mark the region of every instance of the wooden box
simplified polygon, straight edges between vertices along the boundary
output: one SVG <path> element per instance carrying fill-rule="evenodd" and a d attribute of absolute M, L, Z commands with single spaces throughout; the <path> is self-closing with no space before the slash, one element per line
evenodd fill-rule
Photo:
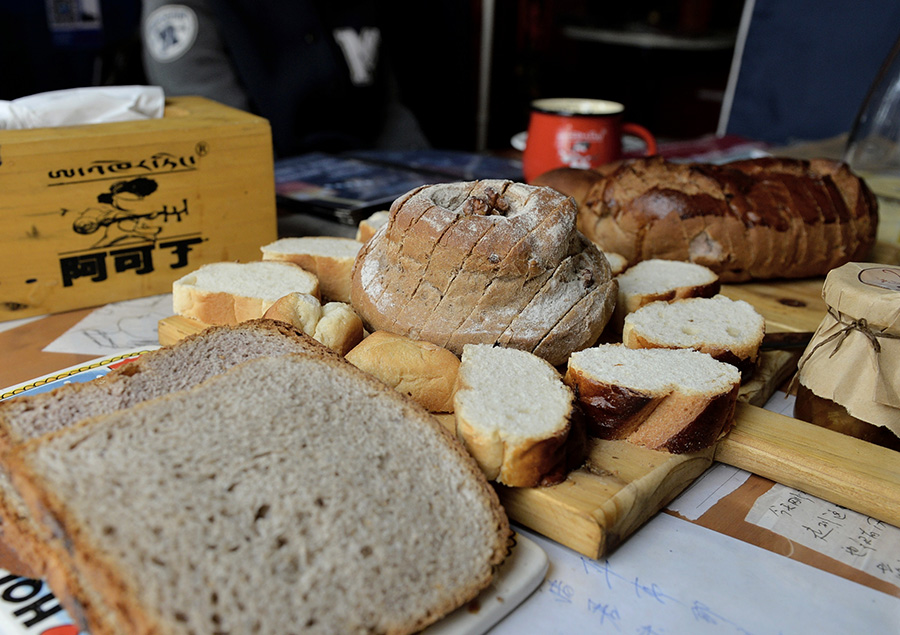
<path fill-rule="evenodd" d="M 205 263 L 227 260 L 260 260 L 260 247 L 276 239 L 277 230 L 271 133 L 268 120 L 198 97 L 168 98 L 164 118 L 143 121 L 23 130 L 0 130 L 0 216 L 4 226 L 0 241 L 0 321 L 93 306 L 120 300 L 170 292 L 172 282 Z"/>

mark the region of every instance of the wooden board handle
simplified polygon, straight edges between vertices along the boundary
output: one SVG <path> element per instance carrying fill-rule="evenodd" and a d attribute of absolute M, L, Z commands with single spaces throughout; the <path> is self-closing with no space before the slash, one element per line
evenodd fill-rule
<path fill-rule="evenodd" d="M 828 429 L 739 402 L 736 413 L 736 424 L 732 430 L 718 445 L 714 460 L 740 468 L 896 526 L 900 526 L 900 453 Z"/>

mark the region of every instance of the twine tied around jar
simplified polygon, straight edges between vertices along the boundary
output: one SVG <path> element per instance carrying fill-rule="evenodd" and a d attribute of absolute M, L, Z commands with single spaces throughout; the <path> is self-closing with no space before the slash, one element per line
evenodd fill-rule
<path fill-rule="evenodd" d="M 881 350 L 881 345 L 878 338 L 900 339 L 900 335 L 885 332 L 872 329 L 865 318 L 856 319 L 845 321 L 841 313 L 829 306 L 828 312 L 842 328 L 817 344 L 799 360 L 796 372 L 789 387 L 789 393 L 795 389 L 801 371 L 806 362 L 813 356 L 818 349 L 836 340 L 834 348 L 828 356 L 830 358 L 836 353 L 850 334 L 855 331 L 861 333 L 869 340 L 876 355 L 875 359 L 876 369 L 880 366 L 878 361 Z"/>

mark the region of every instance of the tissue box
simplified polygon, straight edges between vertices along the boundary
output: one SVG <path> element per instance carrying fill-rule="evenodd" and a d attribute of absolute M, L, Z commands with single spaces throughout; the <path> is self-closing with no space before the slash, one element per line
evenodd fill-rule
<path fill-rule="evenodd" d="M 0 321 L 93 306 L 120 300 L 170 292 L 173 281 L 205 263 L 228 260 L 237 261 L 260 260 L 260 247 L 276 239 L 277 229 L 271 132 L 265 119 L 198 97 L 168 98 L 164 118 L 140 121 L 24 130 L 0 130 L 0 214 L 4 228 L 0 243 Z"/>

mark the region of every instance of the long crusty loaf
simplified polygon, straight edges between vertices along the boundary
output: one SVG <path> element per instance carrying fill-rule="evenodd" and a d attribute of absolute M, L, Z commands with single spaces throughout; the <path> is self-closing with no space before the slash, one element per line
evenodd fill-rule
<path fill-rule="evenodd" d="M 422 628 L 475 596 L 491 580 L 493 568 L 506 556 L 509 525 L 495 494 L 469 456 L 426 411 L 338 357 L 325 353 L 255 359 L 196 386 L 36 439 L 18 448 L 11 457 L 14 477 L 36 517 L 53 521 L 54 537 L 46 546 L 51 562 L 66 568 L 105 605 L 105 611 L 88 614 L 85 626 L 93 635 L 120 633 L 410 633 Z M 71 591 L 77 604 L 84 588 L 64 586 L 53 590 L 63 598 Z"/>
<path fill-rule="evenodd" d="M 711 445 L 732 426 L 734 410 L 740 385 L 740 374 L 734 366 L 715 360 L 707 354 L 685 349 L 630 349 L 620 344 L 605 344 L 572 354 L 564 380 L 575 390 L 578 400 L 590 418 L 591 424 L 588 429 L 598 438 L 621 439 L 657 450 L 682 453 L 703 449 Z"/>
<path fill-rule="evenodd" d="M 869 188 L 842 163 L 823 159 L 809 161 L 778 158 L 749 159 L 721 165 L 669 162 L 659 157 L 624 160 L 595 171 L 566 168 L 549 172 L 534 181 L 574 197 L 579 204 L 578 228 L 602 249 L 622 254 L 631 264 L 651 258 L 688 261 L 708 266 L 725 282 L 775 278 L 792 278 L 825 275 L 828 271 L 849 261 L 864 259 L 875 240 L 877 225 L 877 202 Z"/>
<path fill-rule="evenodd" d="M 615 286 L 606 258 L 575 229 L 576 208 L 570 199 L 552 190 L 507 181 L 489 180 L 424 186 L 395 200 L 388 222 L 361 248 L 354 267 L 351 292 L 351 302 L 370 330 L 384 330 L 432 342 L 460 355 L 466 343 L 494 344 L 529 351 L 557 365 L 564 363 L 570 352 L 594 343 L 608 320 L 615 302 Z"/>
<path fill-rule="evenodd" d="M 322 352 L 328 350 L 292 327 L 269 320 L 255 320 L 235 326 L 212 327 L 200 334 L 189 336 L 172 346 L 149 352 L 94 381 L 67 384 L 47 393 L 10 399 L 0 403 L 0 454 L 41 435 L 69 427 L 84 419 L 116 411 L 171 392 L 191 387 L 239 363 L 261 356 L 278 356 L 290 353 Z M 40 576 L 46 573 L 40 543 L 49 538 L 33 520 L 9 479 L 4 464 L 0 461 L 0 509 L 4 540 L 31 570 L 23 573 Z"/>

